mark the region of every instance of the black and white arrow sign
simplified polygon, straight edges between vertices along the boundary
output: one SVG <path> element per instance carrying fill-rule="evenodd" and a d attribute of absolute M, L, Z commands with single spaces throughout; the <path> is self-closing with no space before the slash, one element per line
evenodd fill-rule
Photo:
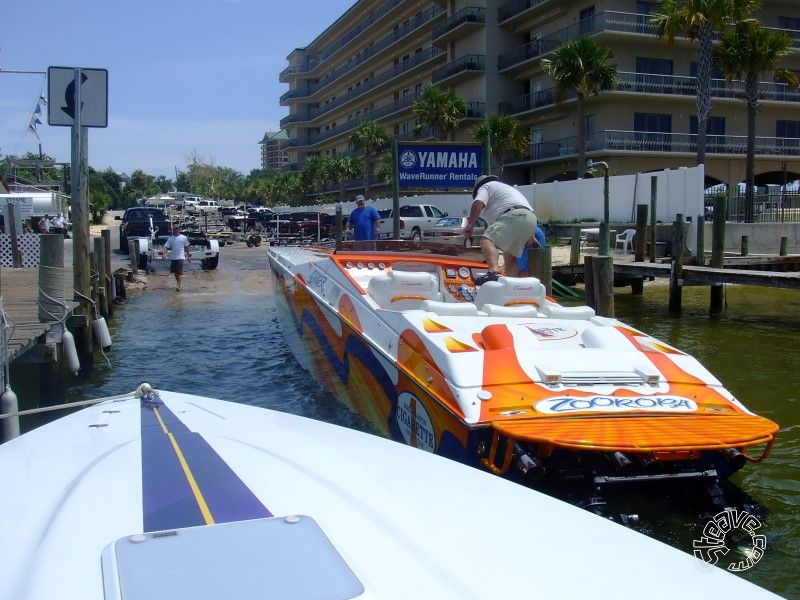
<path fill-rule="evenodd" d="M 48 67 L 48 93 L 50 101 L 48 105 L 48 125 L 72 126 L 77 124 L 76 86 L 80 88 L 80 125 L 87 127 L 106 127 L 108 119 L 108 70 L 99 69 L 64 67 Z"/>

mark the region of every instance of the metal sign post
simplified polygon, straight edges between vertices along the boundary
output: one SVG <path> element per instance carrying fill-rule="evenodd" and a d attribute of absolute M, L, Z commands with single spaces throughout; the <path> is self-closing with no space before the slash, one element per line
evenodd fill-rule
<path fill-rule="evenodd" d="M 108 72 L 104 69 L 86 69 L 70 67 L 48 67 L 48 89 L 50 101 L 48 107 L 48 125 L 71 126 L 71 177 L 70 218 L 73 224 L 73 267 L 75 296 L 80 305 L 75 313 L 83 317 L 76 331 L 76 341 L 82 367 L 88 368 L 92 366 L 92 322 L 89 302 L 91 298 L 90 247 L 89 215 L 86 172 L 88 160 L 88 127 L 107 127 Z"/>

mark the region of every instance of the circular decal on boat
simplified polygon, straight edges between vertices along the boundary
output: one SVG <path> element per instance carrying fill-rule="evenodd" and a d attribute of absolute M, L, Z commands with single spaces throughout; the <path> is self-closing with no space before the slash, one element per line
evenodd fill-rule
<path fill-rule="evenodd" d="M 435 440 L 433 427 L 429 416 L 423 404 L 414 396 L 406 391 L 398 396 L 397 404 L 396 419 L 405 442 L 410 445 L 430 452 L 434 452 Z"/>

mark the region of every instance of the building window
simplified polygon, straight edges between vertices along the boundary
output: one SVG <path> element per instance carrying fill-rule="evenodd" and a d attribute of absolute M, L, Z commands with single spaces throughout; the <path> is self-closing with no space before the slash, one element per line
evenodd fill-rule
<path fill-rule="evenodd" d="M 634 113 L 634 138 L 638 145 L 639 149 L 655 151 L 669 151 L 671 148 L 671 114 L 643 113 Z"/>
<path fill-rule="evenodd" d="M 580 11 L 579 16 L 579 33 L 582 35 L 593 33 L 595 29 L 594 17 L 595 17 L 595 6 L 590 6 Z"/>
<path fill-rule="evenodd" d="M 725 118 L 717 116 L 709 116 L 707 122 L 706 152 L 715 153 L 723 152 L 725 149 Z M 695 114 L 690 117 L 690 134 L 695 135 L 699 132 L 698 119 Z"/>
<path fill-rule="evenodd" d="M 800 121 L 792 121 L 778 120 L 776 123 L 776 141 L 778 146 L 783 147 L 788 147 L 797 148 L 800 144 Z"/>

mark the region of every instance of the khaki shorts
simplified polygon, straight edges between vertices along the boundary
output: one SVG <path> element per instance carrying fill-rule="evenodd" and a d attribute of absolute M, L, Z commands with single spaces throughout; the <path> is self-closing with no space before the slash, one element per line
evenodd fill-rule
<path fill-rule="evenodd" d="M 537 225 L 537 219 L 535 213 L 526 209 L 514 209 L 503 214 L 485 230 L 483 235 L 495 244 L 497 248 L 518 258 L 522 255 L 526 244 L 533 235 Z"/>

